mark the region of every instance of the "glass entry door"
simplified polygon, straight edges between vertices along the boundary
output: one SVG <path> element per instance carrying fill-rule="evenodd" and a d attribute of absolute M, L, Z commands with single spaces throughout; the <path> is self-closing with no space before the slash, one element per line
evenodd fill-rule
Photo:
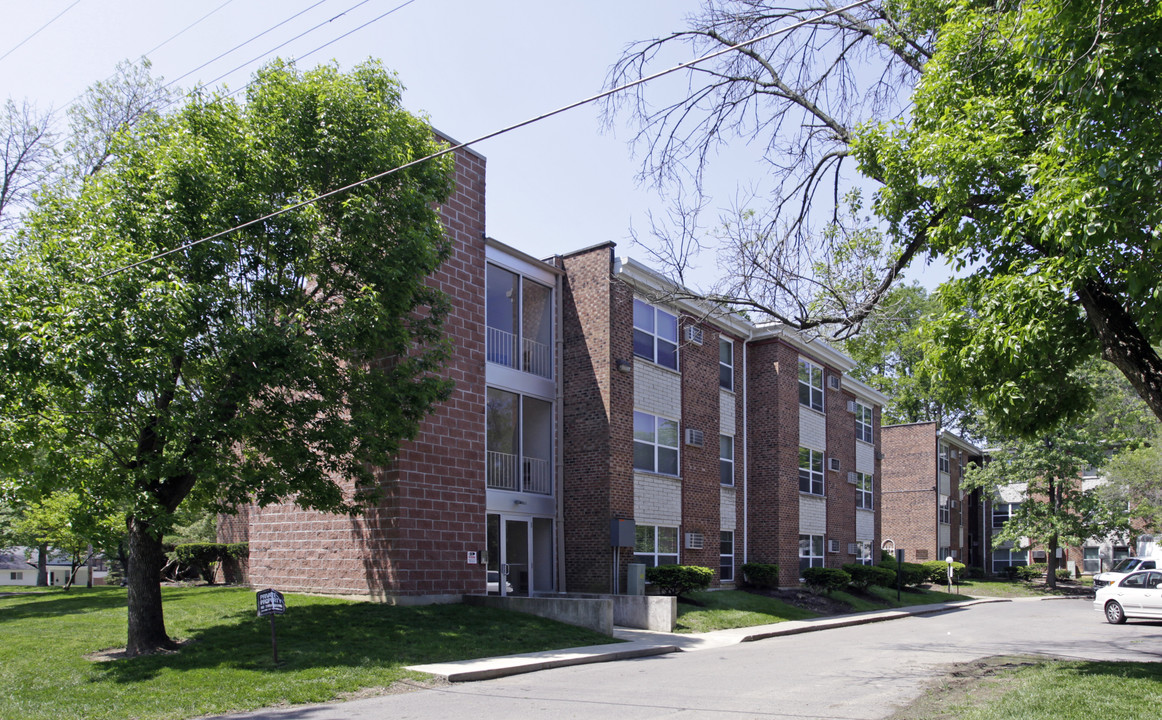
<path fill-rule="evenodd" d="M 488 549 L 487 572 L 487 594 L 504 596 L 513 595 L 527 596 L 529 593 L 531 568 L 529 563 L 530 535 L 531 526 L 529 520 L 504 517 L 497 514 L 488 514 L 487 519 L 487 543 Z"/>

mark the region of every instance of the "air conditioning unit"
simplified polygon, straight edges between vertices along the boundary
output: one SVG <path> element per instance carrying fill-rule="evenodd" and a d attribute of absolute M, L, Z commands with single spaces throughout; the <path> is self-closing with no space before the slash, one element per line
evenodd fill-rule
<path fill-rule="evenodd" d="M 957 559 L 959 555 L 959 551 L 953 548 L 950 552 L 950 556 L 955 560 Z"/>
<path fill-rule="evenodd" d="M 847 411 L 854 414 L 857 409 L 857 403 L 853 400 L 847 400 Z"/>
<path fill-rule="evenodd" d="M 831 539 L 833 540 L 828 540 L 828 553 L 838 553 L 840 548 L 840 544 L 838 540 Z"/>
<path fill-rule="evenodd" d="M 951 448 L 949 452 L 950 453 L 950 457 L 954 459 L 958 457 L 958 453 L 957 449 L 953 448 Z"/>
<path fill-rule="evenodd" d="M 840 377 L 833 375 L 827 375 L 827 384 L 829 388 L 838 390 L 840 387 Z"/>
<path fill-rule="evenodd" d="M 958 509 L 960 503 L 956 500 L 951 500 L 950 503 L 950 508 L 954 510 Z"/>
<path fill-rule="evenodd" d="M 858 473 L 854 471 L 849 471 L 847 475 L 847 481 L 851 484 L 855 485 L 859 483 Z"/>
<path fill-rule="evenodd" d="M 849 543 L 848 548 L 848 554 L 853 555 L 859 555 L 860 548 L 858 543 Z"/>
<path fill-rule="evenodd" d="M 691 550 L 700 550 L 704 548 L 704 535 L 700 532 L 687 532 L 685 535 L 685 548 Z"/>
<path fill-rule="evenodd" d="M 704 436 L 703 431 L 690 428 L 686 428 L 686 437 L 685 441 L 687 445 L 698 447 L 703 447 L 704 443 Z"/>
<path fill-rule="evenodd" d="M 692 344 L 700 346 L 703 345 L 704 335 L 702 328 L 690 325 L 685 327 L 685 337 L 686 341 Z"/>
<path fill-rule="evenodd" d="M 831 456 L 828 460 L 828 466 L 829 470 L 837 472 L 841 470 L 841 463 L 839 459 Z"/>
<path fill-rule="evenodd" d="M 884 455 L 882 451 L 876 450 L 875 452 L 875 456 L 876 460 L 883 460 L 885 456 Z"/>

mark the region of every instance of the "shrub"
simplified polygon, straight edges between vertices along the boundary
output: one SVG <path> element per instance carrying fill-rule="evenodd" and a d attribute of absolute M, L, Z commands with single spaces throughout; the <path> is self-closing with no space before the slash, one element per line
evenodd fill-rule
<path fill-rule="evenodd" d="M 248 542 L 240 542 L 227 544 L 223 546 L 223 559 L 229 558 L 235 560 L 240 560 L 248 557 Z"/>
<path fill-rule="evenodd" d="M 917 587 L 928 581 L 928 574 L 922 565 L 905 562 L 900 565 L 899 572 L 902 587 Z M 891 573 L 892 579 L 888 587 L 896 587 L 897 563 L 893 560 L 889 561 L 883 561 L 877 566 L 886 569 Z"/>
<path fill-rule="evenodd" d="M 755 588 L 774 589 L 779 588 L 779 569 L 777 564 L 763 563 L 744 563 L 741 568 L 745 582 Z"/>
<path fill-rule="evenodd" d="M 215 571 L 224 554 L 226 546 L 216 543 L 189 543 L 176 546 L 172 554 L 172 559 L 178 563 L 193 567 L 205 582 L 213 584 Z"/>
<path fill-rule="evenodd" d="M 937 560 L 935 561 L 929 561 L 921 564 L 925 571 L 929 582 L 941 584 L 946 583 L 948 578 L 947 574 L 948 562 Z M 959 582 L 962 578 L 965 567 L 964 563 L 952 562 L 954 580 Z"/>
<path fill-rule="evenodd" d="M 1066 568 L 1059 568 L 1055 570 L 1055 575 L 1058 580 L 1064 581 L 1068 581 L 1074 579 L 1072 573 Z"/>
<path fill-rule="evenodd" d="M 1047 564 L 1034 564 L 1025 566 L 1018 566 L 1016 572 L 1016 577 L 1022 581 L 1029 582 L 1046 576 L 1047 572 Z"/>
<path fill-rule="evenodd" d="M 656 567 L 646 568 L 646 580 L 660 590 L 662 594 L 675 596 L 694 591 L 706 589 L 713 580 L 714 572 L 709 568 L 697 566 L 667 565 L 662 565 Z"/>
<path fill-rule="evenodd" d="M 859 564 L 845 564 L 842 569 L 851 577 L 851 586 L 859 590 L 864 590 L 873 585 L 888 587 L 895 584 L 895 573 L 882 567 Z"/>
<path fill-rule="evenodd" d="M 839 568 L 811 567 L 803 570 L 802 575 L 807 586 L 812 592 L 828 594 L 834 591 L 845 589 L 851 582 L 852 578 L 848 573 Z"/>

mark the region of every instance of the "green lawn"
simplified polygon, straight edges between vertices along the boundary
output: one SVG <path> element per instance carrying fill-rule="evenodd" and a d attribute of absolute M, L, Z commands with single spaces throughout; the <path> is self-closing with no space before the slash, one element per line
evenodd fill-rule
<path fill-rule="evenodd" d="M 773 598 L 736 590 L 692 592 L 688 595 L 701 605 L 682 602 L 678 604 L 677 632 L 699 633 L 731 628 L 755 626 L 816 617 L 814 613 Z"/>
<path fill-rule="evenodd" d="M 0 720 L 64 718 L 187 718 L 252 709 L 282 703 L 290 704 L 326 701 L 367 688 L 383 688 L 399 680 L 419 677 L 402 666 L 612 642 L 608 636 L 523 614 L 459 605 L 404 607 L 287 594 L 287 614 L 276 619 L 280 665 L 273 666 L 269 619 L 255 617 L 255 594 L 246 588 L 163 588 L 166 623 L 171 636 L 186 643 L 178 653 L 104 662 L 85 659 L 88 653 L 124 646 L 126 635 L 126 592 L 119 588 L 75 588 L 0 599 Z"/>
<path fill-rule="evenodd" d="M 754 626 L 817 617 L 817 614 L 771 597 L 736 590 L 732 591 L 709 591 L 690 593 L 689 597 L 697 603 L 678 602 L 677 632 L 697 633 L 725 629 Z M 897 601 L 895 591 L 873 586 L 868 595 L 859 596 L 844 592 L 831 593 L 831 598 L 849 604 L 851 613 L 919 605 L 972 599 L 967 596 L 927 590 L 906 590 L 901 593 L 901 599 Z"/>
<path fill-rule="evenodd" d="M 993 580 L 964 580 L 959 586 L 962 592 L 966 594 L 980 597 L 1034 597 L 1048 595 L 1059 595 L 1074 594 L 1083 588 L 1092 589 L 1092 578 L 1085 578 L 1075 583 L 1060 583 L 1057 589 L 1051 590 L 1042 584 L 1017 581 Z"/>
<path fill-rule="evenodd" d="M 1157 720 L 1162 702 L 1162 663 L 1051 661 L 1027 658 L 993 658 L 993 662 L 1009 666 L 997 672 L 988 671 L 982 674 L 979 667 L 966 666 L 915 702 L 891 716 L 895 720 L 1091 720 L 1095 718 L 1125 720 Z"/>

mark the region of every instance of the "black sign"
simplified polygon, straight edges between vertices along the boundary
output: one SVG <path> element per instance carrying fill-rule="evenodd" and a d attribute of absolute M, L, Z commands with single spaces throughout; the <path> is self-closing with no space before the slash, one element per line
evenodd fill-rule
<path fill-rule="evenodd" d="M 274 589 L 267 589 L 256 592 L 257 610 L 258 616 L 261 617 L 276 614 L 284 614 L 286 607 L 283 595 Z"/>

